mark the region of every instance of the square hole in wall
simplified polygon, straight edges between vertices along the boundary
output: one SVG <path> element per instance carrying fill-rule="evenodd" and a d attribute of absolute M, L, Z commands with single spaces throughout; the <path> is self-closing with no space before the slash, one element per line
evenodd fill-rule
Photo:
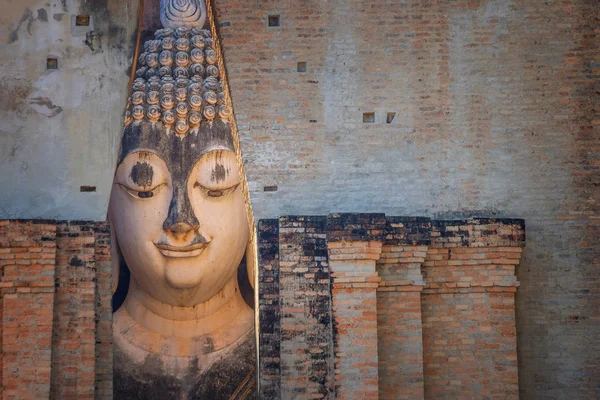
<path fill-rule="evenodd" d="M 57 70 L 58 68 L 58 58 L 54 57 L 48 57 L 47 60 L 47 66 L 46 64 L 47 70 Z"/>
<path fill-rule="evenodd" d="M 368 113 L 363 113 L 363 123 L 374 123 L 375 121 L 375 113 L 373 112 L 366 112 Z"/>
<path fill-rule="evenodd" d="M 90 25 L 90 16 L 88 15 L 83 14 L 81 15 L 77 15 L 75 19 L 75 25 L 78 26 L 86 26 L 86 27 Z"/>
<path fill-rule="evenodd" d="M 80 186 L 80 192 L 96 192 L 96 186 Z"/>
<path fill-rule="evenodd" d="M 274 192 L 278 191 L 278 186 L 276 185 L 272 185 L 274 186 L 264 186 L 263 191 L 266 192 Z"/>
<path fill-rule="evenodd" d="M 388 112 L 387 114 L 386 123 L 390 123 L 394 120 L 396 113 L 394 112 Z"/>
<path fill-rule="evenodd" d="M 297 65 L 297 72 L 306 72 L 307 68 L 307 63 L 305 62 L 298 62 Z"/>
<path fill-rule="evenodd" d="M 280 19 L 280 15 L 269 15 L 268 18 L 268 26 L 271 27 L 279 27 L 281 22 Z"/>

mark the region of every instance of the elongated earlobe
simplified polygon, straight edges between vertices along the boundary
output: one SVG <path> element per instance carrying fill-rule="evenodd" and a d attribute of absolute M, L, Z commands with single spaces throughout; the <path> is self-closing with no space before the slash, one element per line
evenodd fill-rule
<path fill-rule="evenodd" d="M 256 256 L 257 256 L 255 247 L 254 243 L 251 239 L 247 245 L 246 252 L 246 265 L 248 277 L 250 283 L 253 289 L 255 289 L 255 281 L 256 271 L 255 271 L 257 263 Z"/>
<path fill-rule="evenodd" d="M 111 255 L 112 277 L 112 294 L 114 295 L 118 287 L 119 281 L 120 262 L 121 256 L 115 232 L 115 230 L 110 223 L 111 241 Z"/>

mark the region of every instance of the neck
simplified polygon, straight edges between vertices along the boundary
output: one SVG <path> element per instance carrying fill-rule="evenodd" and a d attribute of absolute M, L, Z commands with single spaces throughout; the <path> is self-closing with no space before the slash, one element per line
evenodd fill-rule
<path fill-rule="evenodd" d="M 188 338 L 210 335 L 225 328 L 237 330 L 237 326 L 241 327 L 246 325 L 246 320 L 252 317 L 252 311 L 246 304 L 241 295 L 235 275 L 215 296 L 203 303 L 189 307 L 178 307 L 163 303 L 142 290 L 133 277 L 130 282 L 129 291 L 123 306 L 134 321 L 145 329 L 166 336 Z"/>

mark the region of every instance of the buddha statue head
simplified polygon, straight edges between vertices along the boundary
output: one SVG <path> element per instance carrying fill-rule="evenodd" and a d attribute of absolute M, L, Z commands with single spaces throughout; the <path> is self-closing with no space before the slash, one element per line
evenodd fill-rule
<path fill-rule="evenodd" d="M 232 113 L 224 92 L 217 50 L 210 30 L 187 26 L 184 21 L 176 21 L 155 32 L 154 38 L 145 42 L 143 52 L 139 57 L 126 112 L 125 124 L 108 212 L 113 234 L 113 273 L 118 276 L 124 265 L 131 275 L 123 304 L 115 314 L 114 333 L 119 352 L 133 366 L 120 372 L 134 377 L 149 354 L 158 357 L 162 366 L 154 375 L 189 376 L 191 370 L 207 374 L 215 360 L 223 360 L 228 347 L 235 346 L 253 328 L 253 312 L 243 298 L 240 279 L 251 280 L 253 270 L 240 274 L 240 264 L 249 245 L 249 217 L 242 185 L 242 174 L 232 135 Z M 186 1 L 174 0 L 161 3 L 161 15 L 168 10 L 168 3 L 178 4 Z M 204 23 L 205 8 L 200 7 L 199 19 Z M 147 378 L 139 377 L 138 382 L 148 382 Z"/>
<path fill-rule="evenodd" d="M 192 306 L 209 300 L 230 280 L 236 277 L 236 272 L 247 246 L 249 235 L 248 222 L 239 169 L 229 122 L 231 111 L 225 102 L 216 55 L 210 31 L 181 27 L 174 30 L 169 28 L 157 30 L 154 40 L 146 41 L 132 87 L 109 210 L 109 216 L 120 251 L 138 287 L 163 303 L 175 306 Z"/>

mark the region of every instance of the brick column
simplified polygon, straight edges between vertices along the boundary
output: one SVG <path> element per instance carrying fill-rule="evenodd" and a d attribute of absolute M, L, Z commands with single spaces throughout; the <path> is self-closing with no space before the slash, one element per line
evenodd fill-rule
<path fill-rule="evenodd" d="M 275 219 L 259 220 L 257 234 L 258 261 L 259 267 L 258 273 L 259 283 L 258 292 L 259 310 L 259 368 L 260 388 L 259 399 L 274 400 L 281 398 L 281 381 L 280 358 L 281 330 L 279 258 L 279 221 Z"/>
<path fill-rule="evenodd" d="M 425 260 L 430 239 L 431 223 L 430 218 L 414 217 L 387 217 L 388 224 L 381 256 L 377 263 L 377 270 L 381 280 L 377 293 L 378 348 L 379 360 L 379 399 L 424 399 L 422 330 L 421 311 L 421 292 L 424 286 L 421 271 L 421 266 Z"/>
<path fill-rule="evenodd" d="M 325 230 L 326 217 L 291 217 L 279 218 L 281 322 L 281 365 L 281 399 L 306 399 L 333 398 L 333 351 L 331 317 L 331 295 L 329 266 L 327 260 L 327 250 Z"/>
<path fill-rule="evenodd" d="M 111 239 L 109 222 L 97 222 L 94 227 L 95 235 L 95 243 L 96 289 L 95 297 L 96 305 L 96 325 L 95 336 L 96 340 L 95 353 L 95 397 L 98 399 L 111 399 L 113 392 L 113 355 L 112 350 L 113 346 L 112 333 L 112 272 L 110 240 Z"/>
<path fill-rule="evenodd" d="M 514 297 L 518 284 L 515 274 L 515 268 L 519 263 L 524 242 L 524 224 L 522 220 L 477 219 L 464 221 L 433 221 L 432 240 L 423 269 L 426 285 L 423 291 L 423 334 L 425 389 L 425 398 L 458 397 L 500 399 L 518 399 L 518 373 Z"/>
<path fill-rule="evenodd" d="M 385 232 L 386 221 L 384 214 L 329 214 L 327 223 L 328 251 L 333 284 L 332 292 L 335 344 L 335 383 L 337 399 L 370 399 L 378 397 L 377 307 L 377 297 L 376 292 L 380 279 L 376 271 L 376 261 L 381 257 L 382 237 Z"/>
<path fill-rule="evenodd" d="M 4 399 L 46 399 L 50 397 L 51 378 L 52 330 L 54 295 L 55 251 L 55 224 L 47 221 L 5 221 L 0 221 L 0 265 L 2 272 L 1 290 L 3 311 L 1 328 L 2 364 L 2 390 L 1 394 Z"/>
<path fill-rule="evenodd" d="M 52 394 L 55 399 L 93 399 L 95 390 L 96 369 L 96 292 L 95 235 L 93 222 L 64 222 L 57 225 L 56 282 L 56 294 L 54 314 L 52 369 Z"/>

